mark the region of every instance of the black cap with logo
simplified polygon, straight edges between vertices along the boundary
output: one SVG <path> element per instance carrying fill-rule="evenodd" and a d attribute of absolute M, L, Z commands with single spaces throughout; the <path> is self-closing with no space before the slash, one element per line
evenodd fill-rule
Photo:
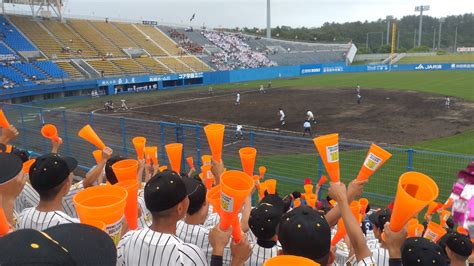
<path fill-rule="evenodd" d="M 58 154 L 51 153 L 38 157 L 35 162 L 31 167 L 29 172 L 29 176 L 32 187 L 37 191 L 46 191 L 60 185 L 63 181 L 67 179 L 70 173 L 76 168 L 78 163 L 74 158 L 68 157 L 63 157 Z"/>

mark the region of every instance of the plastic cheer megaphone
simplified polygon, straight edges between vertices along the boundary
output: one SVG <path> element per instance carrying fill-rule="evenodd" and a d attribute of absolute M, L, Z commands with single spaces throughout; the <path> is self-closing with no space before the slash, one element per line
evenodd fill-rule
<path fill-rule="evenodd" d="M 260 179 L 263 179 L 264 175 L 265 175 L 266 171 L 267 170 L 265 166 L 261 166 L 257 169 L 259 169 L 259 175 Z"/>
<path fill-rule="evenodd" d="M 446 210 L 442 210 L 439 215 L 440 217 L 440 224 L 443 228 L 446 224 L 446 222 L 451 215 L 452 213 L 450 211 Z"/>
<path fill-rule="evenodd" d="M 253 176 L 253 174 L 255 163 L 257 152 L 258 151 L 254 148 L 250 147 L 244 147 L 239 150 L 240 159 L 241 159 L 242 168 L 245 173 L 250 176 Z"/>
<path fill-rule="evenodd" d="M 195 169 L 194 162 L 193 163 L 193 158 L 194 157 L 190 156 L 186 158 L 187 163 L 190 169 Z"/>
<path fill-rule="evenodd" d="M 153 165 L 157 166 L 158 164 L 157 150 L 157 146 L 148 146 L 150 147 L 145 147 L 145 151 L 146 157 L 147 159 L 152 161 L 153 163 Z M 147 162 L 148 164 L 150 163 L 148 162 Z"/>
<path fill-rule="evenodd" d="M 4 113 L 2 109 L 0 109 L 0 127 L 3 128 L 8 128 L 10 124 Z"/>
<path fill-rule="evenodd" d="M 362 216 L 364 218 L 366 214 L 366 210 L 369 203 L 368 199 L 366 198 L 361 198 L 359 199 L 360 209 L 360 213 Z"/>
<path fill-rule="evenodd" d="M 326 169 L 331 181 L 336 183 L 340 181 L 339 155 L 339 151 L 338 134 L 331 134 L 318 137 L 313 139 L 314 144 Z"/>
<path fill-rule="evenodd" d="M 407 238 L 414 237 L 421 237 L 422 234 L 424 230 L 424 226 L 422 224 L 414 223 L 415 224 L 408 225 L 407 228 Z"/>
<path fill-rule="evenodd" d="M 95 132 L 90 125 L 86 125 L 78 132 L 78 136 L 84 139 L 92 144 L 98 148 L 98 149 L 103 150 L 107 147 L 105 145 Z"/>
<path fill-rule="evenodd" d="M 94 150 L 92 153 L 94 158 L 96 162 L 97 165 L 102 159 L 102 150 Z"/>
<path fill-rule="evenodd" d="M 140 160 L 144 159 L 145 150 L 146 140 L 146 139 L 147 138 L 138 136 L 139 137 L 134 137 L 132 140 L 132 142 L 136 151 L 138 159 Z"/>
<path fill-rule="evenodd" d="M 317 263 L 312 260 L 308 259 L 308 258 L 290 255 L 279 255 L 269 259 L 264 262 L 263 266 L 277 266 L 288 265 L 309 266 L 318 266 L 321 265 Z"/>
<path fill-rule="evenodd" d="M 316 208 L 317 196 L 314 194 L 307 194 L 306 193 L 305 198 L 307 205 L 314 209 Z"/>
<path fill-rule="evenodd" d="M 222 124 L 212 124 L 205 126 L 204 129 L 212 155 L 213 159 L 219 162 L 221 161 L 222 154 L 222 150 L 224 135 L 225 126 Z"/>
<path fill-rule="evenodd" d="M 337 226 L 337 230 L 336 233 L 331 241 L 331 245 L 334 246 L 346 235 L 346 230 L 342 217 L 338 220 Z M 360 204 L 358 201 L 355 201 L 351 202 L 350 207 L 352 213 L 360 223 L 362 217 L 360 214 Z"/>
<path fill-rule="evenodd" d="M 0 207 L 0 237 L 1 237 L 7 234 L 10 230 L 10 226 L 7 219 L 3 209 L 4 208 Z"/>
<path fill-rule="evenodd" d="M 375 144 L 372 144 L 368 152 L 364 162 L 360 170 L 356 179 L 360 181 L 366 180 L 380 168 L 392 155 L 392 154 L 381 148 Z"/>
<path fill-rule="evenodd" d="M 35 163 L 36 159 L 31 159 L 23 163 L 22 172 L 25 174 L 29 174 L 29 171 L 32 165 Z"/>
<path fill-rule="evenodd" d="M 46 124 L 42 127 L 41 131 L 42 135 L 46 138 L 50 139 L 56 142 L 62 143 L 62 139 L 58 136 L 58 132 L 56 126 L 52 124 Z"/>
<path fill-rule="evenodd" d="M 399 232 L 411 218 L 415 216 L 432 201 L 438 197 L 439 190 L 437 185 L 430 177 L 418 172 L 406 172 L 400 176 L 393 208 L 390 221 L 390 229 L 395 232 Z"/>
<path fill-rule="evenodd" d="M 254 182 L 252 178 L 243 172 L 231 170 L 232 171 L 227 171 L 222 174 L 220 179 L 221 189 L 221 201 L 220 226 L 219 224 L 220 229 L 225 231 L 232 225 L 232 234 L 234 241 L 238 243 L 241 238 L 241 232 L 240 225 L 236 226 L 234 220 L 237 220 L 237 216 L 246 198 L 253 188 Z"/>
<path fill-rule="evenodd" d="M 138 161 L 133 159 L 125 159 L 127 160 L 122 160 L 117 162 L 112 165 L 112 169 L 117 178 L 119 182 L 127 180 L 138 180 Z"/>
<path fill-rule="evenodd" d="M 128 191 L 126 204 L 124 212 L 126 217 L 129 228 L 133 230 L 137 229 L 138 225 L 138 179 L 133 180 L 131 179 L 129 180 L 120 181 L 114 185 L 119 186 L 124 188 Z"/>
<path fill-rule="evenodd" d="M 445 234 L 446 234 L 446 230 L 441 226 L 438 224 L 433 222 L 429 222 L 424 234 L 423 237 L 435 243 Z"/>
<path fill-rule="evenodd" d="M 318 187 L 321 187 L 326 181 L 327 183 L 327 177 L 324 175 L 322 175 L 318 182 Z"/>
<path fill-rule="evenodd" d="M 180 174 L 181 166 L 182 152 L 183 148 L 183 144 L 179 143 L 171 143 L 173 144 L 169 144 L 165 145 L 165 149 L 168 157 L 169 162 L 171 166 L 172 170 L 179 174 Z"/>

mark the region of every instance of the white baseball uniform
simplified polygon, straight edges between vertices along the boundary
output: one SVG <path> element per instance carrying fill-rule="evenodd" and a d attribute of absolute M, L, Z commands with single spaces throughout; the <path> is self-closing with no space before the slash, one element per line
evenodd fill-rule
<path fill-rule="evenodd" d="M 307 116 L 308 120 L 311 120 L 309 121 L 314 120 L 314 116 L 312 112 L 311 111 L 307 111 Z"/>
<path fill-rule="evenodd" d="M 282 249 L 282 248 L 279 242 L 277 242 L 277 244 L 271 248 L 265 248 L 260 246 L 256 243 L 251 243 L 252 249 L 252 253 L 249 259 L 246 261 L 245 266 L 261 266 L 267 260 L 278 255 L 278 251 Z"/>
<path fill-rule="evenodd" d="M 117 257 L 117 265 L 176 265 L 208 265 L 206 257 L 200 248 L 194 245 L 185 243 L 174 235 L 162 233 L 154 231 L 149 228 L 145 228 L 139 230 L 131 231 L 124 235 L 118 244 Z"/>
<path fill-rule="evenodd" d="M 67 214 L 61 211 L 43 212 L 36 210 L 36 208 L 26 208 L 17 218 L 16 229 L 34 229 L 40 231 L 42 231 L 60 224 L 75 223 L 79 223 L 80 221 L 67 215 Z"/>
<path fill-rule="evenodd" d="M 237 93 L 236 96 L 236 104 L 240 104 L 240 93 Z"/>
<path fill-rule="evenodd" d="M 152 223 L 152 217 L 150 212 L 149 211 L 146 207 L 145 201 L 144 198 L 144 194 L 143 190 L 140 190 L 138 194 L 138 207 L 141 212 L 141 215 L 138 220 L 138 228 L 140 229 L 149 227 Z"/>

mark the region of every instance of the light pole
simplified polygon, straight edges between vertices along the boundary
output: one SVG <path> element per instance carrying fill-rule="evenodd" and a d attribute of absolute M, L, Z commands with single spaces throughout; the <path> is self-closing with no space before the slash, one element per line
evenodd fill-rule
<path fill-rule="evenodd" d="M 396 44 L 397 51 L 399 49 L 400 39 L 400 31 L 398 28 L 397 33 L 397 46 Z"/>
<path fill-rule="evenodd" d="M 416 12 L 420 11 L 420 18 L 418 34 L 418 46 L 421 46 L 422 28 L 423 15 L 423 11 L 429 11 L 430 7 L 429 5 L 424 5 L 422 6 L 416 6 L 415 9 Z"/>
<path fill-rule="evenodd" d="M 436 27 L 433 27 L 434 31 L 433 38 L 433 46 L 432 50 L 434 51 L 435 50 L 435 46 L 436 34 Z"/>
<path fill-rule="evenodd" d="M 416 46 L 416 35 L 417 31 L 415 28 L 414 33 L 414 44 L 413 48 L 417 47 Z"/>
<path fill-rule="evenodd" d="M 438 42 L 437 49 L 440 50 L 441 35 L 442 31 L 442 23 L 446 22 L 445 21 L 445 18 L 443 17 L 442 16 L 439 20 L 439 25 L 438 38 Z"/>
<path fill-rule="evenodd" d="M 393 20 L 393 16 L 389 15 L 387 17 L 386 15 L 387 25 L 387 29 L 386 40 L 386 44 L 389 45 L 390 27 L 391 20 Z"/>
<path fill-rule="evenodd" d="M 458 26 L 456 26 L 455 31 L 454 47 L 454 52 L 457 52 L 457 38 Z"/>
<path fill-rule="evenodd" d="M 266 36 L 267 38 L 271 38 L 271 11 L 270 6 L 271 8 L 270 1 L 271 0 L 267 0 L 267 23 Z"/>

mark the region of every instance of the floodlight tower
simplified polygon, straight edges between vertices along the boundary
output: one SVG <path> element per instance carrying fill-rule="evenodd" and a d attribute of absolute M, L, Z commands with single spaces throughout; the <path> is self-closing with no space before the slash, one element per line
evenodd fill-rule
<path fill-rule="evenodd" d="M 428 11 L 430 10 L 430 6 L 428 5 L 424 5 L 420 6 L 416 6 L 415 8 L 415 12 L 420 12 L 420 18 L 418 34 L 418 46 L 421 46 L 422 30 L 423 12 L 424 11 Z"/>
<path fill-rule="evenodd" d="M 267 23 L 266 36 L 267 38 L 271 38 L 271 9 L 270 0 L 267 0 Z"/>
<path fill-rule="evenodd" d="M 443 17 L 442 16 L 439 20 L 439 27 L 438 38 L 438 42 L 437 49 L 440 50 L 441 35 L 442 31 L 442 23 L 446 22 L 445 21 L 445 18 Z"/>

